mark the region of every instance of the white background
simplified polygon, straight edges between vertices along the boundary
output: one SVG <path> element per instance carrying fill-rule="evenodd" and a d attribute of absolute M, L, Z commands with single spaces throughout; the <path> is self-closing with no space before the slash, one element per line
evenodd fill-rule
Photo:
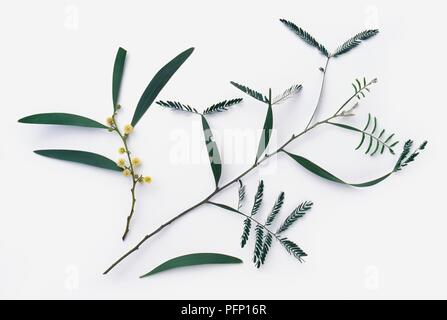
<path fill-rule="evenodd" d="M 445 74 L 445 3 L 441 1 L 157 1 L 2 1 L 0 19 L 2 46 L 0 63 L 2 139 L 0 143 L 1 181 L 0 266 L 0 298 L 139 298 L 164 299 L 183 298 L 270 299 L 347 298 L 447 298 L 446 214 L 441 196 L 445 194 Z M 107 276 L 100 275 L 105 268 L 146 234 L 174 215 L 202 199 L 213 189 L 213 178 L 207 161 L 197 161 L 198 151 L 191 146 L 202 143 L 198 119 L 152 106 L 139 124 L 130 141 L 132 151 L 143 159 L 143 172 L 153 176 L 155 182 L 138 190 L 137 209 L 129 238 L 124 244 L 120 239 L 130 202 L 128 180 L 118 174 L 94 168 L 43 158 L 31 153 L 38 148 L 66 148 L 89 150 L 116 159 L 119 139 L 102 130 L 26 125 L 17 124 L 19 118 L 34 113 L 56 111 L 80 114 L 102 121 L 111 113 L 111 79 L 114 56 L 119 45 L 129 50 L 121 98 L 124 109 L 118 120 L 123 124 L 129 122 L 138 99 L 155 72 L 172 57 L 192 45 L 197 48 L 158 97 L 177 100 L 202 108 L 221 100 L 243 95 L 228 83 L 233 80 L 265 92 L 270 87 L 277 93 L 298 82 L 305 86 L 300 96 L 275 109 L 275 143 L 284 141 L 304 126 L 316 102 L 324 58 L 281 25 L 279 17 L 296 22 L 332 50 L 363 28 L 380 27 L 380 35 L 331 63 L 320 118 L 333 112 L 352 92 L 351 82 L 357 77 L 380 78 L 369 97 L 362 101 L 357 116 L 346 123 L 362 126 L 369 112 L 377 116 L 382 127 L 395 132 L 401 141 L 412 137 L 418 144 L 427 138 L 430 147 L 412 166 L 378 186 L 360 190 L 329 183 L 303 170 L 282 154 L 267 171 L 251 173 L 246 179 L 250 203 L 260 177 L 266 182 L 264 216 L 281 190 L 287 192 L 282 218 L 303 200 L 313 200 L 316 207 L 287 234 L 309 254 L 304 264 L 299 264 L 275 243 L 265 266 L 259 271 L 251 264 L 252 242 L 245 250 L 239 247 L 242 219 L 214 207 L 202 207 L 160 233 Z M 288 150 L 306 156 L 345 180 L 356 182 L 380 176 L 392 167 L 396 159 L 389 155 L 371 158 L 353 150 L 360 137 L 340 129 L 323 127 L 295 142 Z M 200 267 L 169 272 L 141 280 L 137 277 L 165 260 L 181 254 L 213 251 L 242 257 L 244 265 Z M 263 122 L 266 107 L 247 96 L 244 103 L 230 112 L 209 119 L 219 144 L 225 130 L 259 129 Z M 249 166 L 252 156 L 243 163 L 227 160 L 221 181 L 229 181 Z M 192 155 L 180 164 L 173 161 L 172 149 L 185 144 Z M 234 206 L 238 189 L 233 186 L 215 199 Z M 224 157 L 243 151 L 231 145 L 220 148 Z M 174 140 L 178 132 L 183 133 L 181 141 Z"/>

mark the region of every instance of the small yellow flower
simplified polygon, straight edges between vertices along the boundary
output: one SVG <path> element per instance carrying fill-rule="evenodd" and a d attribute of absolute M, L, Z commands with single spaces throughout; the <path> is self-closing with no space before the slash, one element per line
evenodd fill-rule
<path fill-rule="evenodd" d="M 125 169 L 124 171 L 123 169 L 123 175 L 127 177 L 131 176 L 131 171 L 129 169 Z"/>
<path fill-rule="evenodd" d="M 132 161 L 131 159 L 133 166 L 137 166 L 141 165 L 141 160 L 139 158 L 135 157 L 136 158 L 132 158 Z"/>
<path fill-rule="evenodd" d="M 133 128 L 134 129 L 132 125 L 128 124 L 124 126 L 124 132 L 127 136 L 128 135 L 133 132 Z"/>
<path fill-rule="evenodd" d="M 118 166 L 122 168 L 125 167 L 126 162 L 125 161 L 125 160 L 121 158 L 122 159 L 118 159 L 117 164 Z"/>
<path fill-rule="evenodd" d="M 114 124 L 113 118 L 112 117 L 109 117 L 106 119 L 106 123 L 111 126 Z"/>
<path fill-rule="evenodd" d="M 152 177 L 148 176 L 144 176 L 146 177 L 143 177 L 143 182 L 146 183 L 151 183 L 152 181 Z"/>
<path fill-rule="evenodd" d="M 127 150 L 123 147 L 121 147 L 118 149 L 118 153 L 120 154 L 124 154 L 126 151 Z"/>

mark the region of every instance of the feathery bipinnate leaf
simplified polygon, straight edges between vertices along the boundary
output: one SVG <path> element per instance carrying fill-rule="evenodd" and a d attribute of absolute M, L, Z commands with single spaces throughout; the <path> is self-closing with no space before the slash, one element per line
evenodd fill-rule
<path fill-rule="evenodd" d="M 302 85 L 293 85 L 281 94 L 272 99 L 272 105 L 280 104 L 281 103 L 285 101 L 302 90 Z"/>
<path fill-rule="evenodd" d="M 108 127 L 94 120 L 81 116 L 73 114 L 65 113 L 43 113 L 41 114 L 35 114 L 23 118 L 17 121 L 21 123 L 34 124 L 38 124 L 61 125 L 76 126 L 85 127 L 105 129 L 108 129 Z"/>
<path fill-rule="evenodd" d="M 329 57 L 330 55 L 327 49 L 306 31 L 299 27 L 293 23 L 284 19 L 280 19 L 281 22 L 289 29 L 293 32 L 304 41 L 308 44 L 318 49 L 324 56 Z"/>
<path fill-rule="evenodd" d="M 269 215 L 268 216 L 266 221 L 265 226 L 269 226 L 273 223 L 280 211 L 284 202 L 284 198 L 285 196 L 284 192 L 281 192 L 276 201 Z"/>
<path fill-rule="evenodd" d="M 359 100 L 366 97 L 366 95 L 365 91 L 368 92 L 370 92 L 369 86 L 378 82 L 377 78 L 375 78 L 367 83 L 366 78 L 361 79 L 363 80 L 355 79 L 355 80 L 352 84 L 352 85 L 354 89 L 354 97 L 355 95 L 358 99 Z"/>
<path fill-rule="evenodd" d="M 262 262 L 261 256 L 263 251 L 264 239 L 264 230 L 262 226 L 263 225 L 257 224 L 256 228 L 255 229 L 255 243 L 253 257 L 253 261 L 255 265 L 259 268 L 261 266 Z"/>
<path fill-rule="evenodd" d="M 259 183 L 256 194 L 255 195 L 254 204 L 252 208 L 251 215 L 252 216 L 253 216 L 257 214 L 262 203 L 264 191 L 264 183 L 262 179 Z"/>
<path fill-rule="evenodd" d="M 189 112 L 198 114 L 199 113 L 195 108 L 188 106 L 190 105 L 183 104 L 179 102 L 169 101 L 158 101 L 155 103 L 163 107 L 168 108 L 175 110 Z"/>
<path fill-rule="evenodd" d="M 340 46 L 332 56 L 337 57 L 343 54 L 348 52 L 359 45 L 360 45 L 361 42 L 371 38 L 379 33 L 379 30 L 375 29 L 373 30 L 366 30 L 362 32 L 359 33 L 345 42 L 345 43 Z"/>
<path fill-rule="evenodd" d="M 232 81 L 230 83 L 237 88 L 248 95 L 260 101 L 265 103 L 269 103 L 269 99 L 265 96 L 260 93 L 245 86 Z"/>
<path fill-rule="evenodd" d="M 364 154 L 370 154 L 368 155 L 373 156 L 378 153 L 383 154 L 386 148 L 391 154 L 395 155 L 394 147 L 399 143 L 398 141 L 394 142 L 393 139 L 396 134 L 386 134 L 386 129 L 378 130 L 378 122 L 376 117 L 372 117 L 369 113 L 367 124 L 363 130 L 348 125 L 331 122 L 327 122 L 330 124 L 342 128 L 360 133 L 361 133 L 361 140 L 359 144 L 355 150 L 359 150 L 364 144 L 368 143 L 368 146 Z"/>
<path fill-rule="evenodd" d="M 173 269 L 183 267 L 200 265 L 209 264 L 238 264 L 243 262 L 240 259 L 232 256 L 222 254 L 214 253 L 195 253 L 177 257 L 169 260 L 163 263 L 149 272 L 141 276 L 140 278 L 148 277 L 154 274 Z"/>
<path fill-rule="evenodd" d="M 216 187 L 217 188 L 221 176 L 222 168 L 221 158 L 219 152 L 216 142 L 214 140 L 212 132 L 206 119 L 202 114 L 202 123 L 205 140 L 206 145 L 210 163 L 214 178 Z"/>
<path fill-rule="evenodd" d="M 284 232 L 290 228 L 298 219 L 302 217 L 312 208 L 314 202 L 308 201 L 302 203 L 296 208 L 294 210 L 284 221 L 280 227 L 278 229 L 276 233 L 278 235 Z"/>
<path fill-rule="evenodd" d="M 221 102 L 214 104 L 211 106 L 205 109 L 203 112 L 204 115 L 218 113 L 218 112 L 222 112 L 227 110 L 231 107 L 242 102 L 243 99 L 239 98 L 235 99 L 227 100 L 225 100 Z"/>
<path fill-rule="evenodd" d="M 191 48 L 181 53 L 173 59 L 162 68 L 161 68 L 150 82 L 145 90 L 138 103 L 131 123 L 134 127 L 139 121 L 148 109 L 159 93 L 167 83 L 174 74 L 193 52 L 194 48 Z"/>
<path fill-rule="evenodd" d="M 240 210 L 241 209 L 245 198 L 246 192 L 246 188 L 242 181 L 240 180 L 239 179 L 239 183 L 238 198 L 238 210 Z"/>
<path fill-rule="evenodd" d="M 261 180 L 258 186 L 258 188 L 255 197 L 253 206 L 250 215 L 250 217 L 252 217 L 257 214 L 262 203 L 264 190 L 264 184 L 263 180 Z M 250 233 L 252 224 L 251 219 L 247 217 L 244 221 L 243 234 L 242 232 L 241 241 L 241 247 L 243 248 L 246 244 L 248 240 Z"/>
<path fill-rule="evenodd" d="M 260 265 L 257 265 L 258 269 L 262 263 L 263 264 L 264 264 L 267 256 L 271 248 L 273 238 L 272 233 L 268 232 L 264 237 L 264 240 L 262 250 L 259 261 L 260 263 Z"/>
<path fill-rule="evenodd" d="M 112 92 L 113 106 L 115 112 L 118 104 L 119 95 L 122 79 L 127 51 L 124 49 L 120 47 L 117 52 L 114 64 L 112 82 Z"/>
<path fill-rule="evenodd" d="M 286 250 L 297 259 L 301 262 L 303 261 L 302 258 L 308 255 L 297 245 L 292 241 L 287 238 L 283 237 L 285 238 L 280 238 L 279 240 Z"/>
<path fill-rule="evenodd" d="M 261 264 L 264 264 L 265 260 L 270 249 L 272 244 L 272 237 L 273 237 L 271 232 L 267 232 L 264 237 L 262 245 L 262 249 L 260 253 L 259 257 L 255 257 L 255 262 L 258 268 L 259 268 Z M 270 213 L 267 218 L 266 222 L 264 225 L 265 228 L 269 227 L 274 221 L 279 213 L 282 207 L 284 200 L 284 192 L 281 192 L 276 201 Z"/>
<path fill-rule="evenodd" d="M 411 154 L 411 149 L 413 145 L 413 141 L 412 140 L 408 140 L 405 144 L 402 152 L 398 159 L 394 168 L 394 172 L 396 172 L 400 171 L 409 164 L 415 160 L 420 153 L 422 151 L 425 149 L 428 143 L 429 142 L 425 141 L 412 153 Z"/>
<path fill-rule="evenodd" d="M 330 181 L 355 187 L 361 188 L 373 186 L 381 182 L 391 176 L 394 172 L 391 172 L 383 176 L 373 180 L 364 183 L 354 184 L 348 183 L 340 179 L 324 169 L 307 159 L 298 155 L 292 154 L 286 151 L 284 152 L 291 157 L 295 161 L 303 167 L 309 171 L 320 177 Z"/>
<path fill-rule="evenodd" d="M 39 150 L 33 151 L 37 154 L 47 157 L 66 161 L 75 162 L 88 165 L 110 170 L 117 171 L 121 171 L 124 170 L 120 167 L 113 161 L 101 155 L 95 153 L 83 151 L 75 150 L 64 150 L 60 149 L 54 150 Z"/>
<path fill-rule="evenodd" d="M 256 224 L 255 231 L 255 241 L 253 253 L 253 261 L 256 267 L 259 268 L 264 264 L 267 256 L 272 246 L 273 239 L 280 241 L 287 251 L 301 262 L 303 257 L 306 255 L 295 243 L 284 237 L 280 237 L 280 234 L 285 231 L 296 221 L 306 213 L 310 209 L 313 204 L 312 202 L 304 202 L 287 217 L 276 233 L 269 228 L 272 225 L 279 213 L 284 201 L 284 193 L 281 193 L 278 197 L 272 210 L 268 216 L 264 225 L 254 218 L 253 219 L 253 214 L 247 215 L 238 210 L 223 204 L 208 201 L 208 203 L 229 211 L 233 212 L 245 217 L 244 224 L 244 229 L 242 237 L 242 242 L 241 246 L 244 247 L 248 240 L 252 223 Z M 261 181 L 258 187 L 257 193 L 255 197 L 255 202 L 252 211 L 256 213 L 259 208 L 263 193 L 263 182 Z"/>

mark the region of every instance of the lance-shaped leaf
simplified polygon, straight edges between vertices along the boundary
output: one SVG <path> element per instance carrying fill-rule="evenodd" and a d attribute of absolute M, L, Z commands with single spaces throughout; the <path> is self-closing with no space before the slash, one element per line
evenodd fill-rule
<path fill-rule="evenodd" d="M 123 169 L 117 166 L 115 162 L 101 155 L 95 153 L 83 151 L 73 150 L 53 149 L 51 150 L 39 150 L 33 151 L 37 154 L 47 157 L 66 161 L 75 162 L 92 166 L 115 171 L 122 171 Z"/>
<path fill-rule="evenodd" d="M 308 44 L 318 49 L 324 56 L 329 57 L 329 53 L 328 50 L 313 37 L 307 32 L 293 23 L 284 19 L 280 19 L 281 22 L 289 29 L 293 32 L 304 41 Z"/>
<path fill-rule="evenodd" d="M 202 123 L 205 140 L 205 142 L 207 149 L 211 167 L 215 181 L 216 186 L 217 188 L 221 175 L 222 167 L 221 160 L 217 145 L 214 140 L 210 127 L 205 117 L 202 114 Z"/>
<path fill-rule="evenodd" d="M 34 124 L 64 125 L 96 128 L 104 129 L 108 129 L 108 127 L 94 120 L 81 116 L 73 114 L 65 113 L 43 113 L 41 114 L 37 114 L 25 117 L 17 121 L 21 123 Z"/>
<path fill-rule="evenodd" d="M 335 176 L 329 172 L 307 159 L 298 155 L 292 154 L 288 152 L 284 152 L 288 155 L 299 164 L 309 171 L 321 177 L 330 181 L 351 186 L 360 188 L 373 186 L 381 182 L 391 176 L 393 172 L 391 172 L 381 177 L 364 183 L 354 184 L 348 183 Z"/>
<path fill-rule="evenodd" d="M 161 69 L 158 72 L 150 82 L 140 99 L 137 105 L 131 124 L 135 127 L 135 126 L 145 113 L 156 98 L 159 93 L 173 75 L 187 59 L 191 54 L 195 48 L 191 48 L 181 53 L 173 59 Z"/>
<path fill-rule="evenodd" d="M 359 45 L 360 45 L 361 42 L 371 38 L 379 33 L 379 30 L 375 29 L 373 30 L 366 30 L 362 32 L 359 33 L 345 42 L 345 43 L 340 46 L 332 56 L 337 57 L 343 54 L 348 52 Z"/>
<path fill-rule="evenodd" d="M 267 147 L 269 143 L 272 132 L 273 124 L 273 115 L 272 108 L 271 104 L 269 104 L 264 124 L 263 129 L 258 147 L 256 158 L 256 162 L 260 159 Z"/>
<path fill-rule="evenodd" d="M 262 102 L 267 103 L 269 102 L 269 99 L 265 96 L 263 95 L 259 92 L 251 89 L 245 86 L 232 81 L 230 83 L 237 88 L 248 95 Z"/>
<path fill-rule="evenodd" d="M 112 90 L 113 106 L 115 111 L 118 104 L 118 101 L 124 68 L 126 57 L 127 51 L 124 49 L 120 47 L 117 52 L 114 64 L 113 72 L 112 85 Z"/>
<path fill-rule="evenodd" d="M 243 262 L 241 259 L 231 256 L 222 254 L 214 253 L 195 253 L 177 257 L 169 260 L 163 263 L 149 272 L 141 276 L 140 278 L 146 277 L 165 271 L 177 268 L 192 266 L 211 264 L 239 264 Z"/>

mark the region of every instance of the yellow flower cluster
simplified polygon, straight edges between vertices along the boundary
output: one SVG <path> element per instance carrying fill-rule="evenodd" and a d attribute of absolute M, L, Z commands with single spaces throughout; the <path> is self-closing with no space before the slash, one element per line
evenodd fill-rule
<path fill-rule="evenodd" d="M 128 135 L 133 132 L 134 129 L 132 125 L 130 124 L 128 124 L 124 126 L 124 134 Z"/>
<path fill-rule="evenodd" d="M 121 159 L 118 159 L 117 163 L 118 167 L 124 168 L 126 165 L 126 161 L 124 159 L 120 158 Z"/>
<path fill-rule="evenodd" d="M 141 165 L 141 160 L 139 158 L 135 157 L 136 158 L 132 158 L 132 165 L 135 166 L 136 166 L 136 167 Z"/>
<path fill-rule="evenodd" d="M 112 126 L 114 123 L 114 121 L 112 117 L 109 117 L 106 119 L 106 123 L 110 126 Z"/>
<path fill-rule="evenodd" d="M 127 150 L 123 147 L 121 147 L 118 149 L 118 153 L 120 154 L 124 154 L 126 151 Z"/>

